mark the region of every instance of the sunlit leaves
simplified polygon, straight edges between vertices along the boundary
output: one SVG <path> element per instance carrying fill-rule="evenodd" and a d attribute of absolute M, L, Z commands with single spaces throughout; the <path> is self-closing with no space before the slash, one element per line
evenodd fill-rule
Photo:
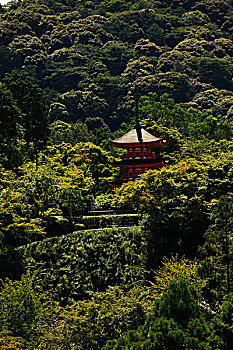
<path fill-rule="evenodd" d="M 108 339 L 114 338 L 119 336 L 125 331 L 136 327 L 145 321 L 147 310 L 152 307 L 152 300 L 150 305 L 146 300 L 146 292 L 139 288 L 134 288 L 128 292 L 124 292 L 118 287 L 114 287 L 106 292 L 98 293 L 94 293 L 91 300 L 78 301 L 67 307 L 62 311 L 58 322 L 50 327 L 50 332 L 43 335 L 48 347 L 59 346 L 63 347 L 63 343 L 71 345 L 74 344 L 79 344 L 79 348 L 83 350 L 88 348 L 99 349 L 103 346 Z"/>
<path fill-rule="evenodd" d="M 190 288 L 195 289 L 198 287 L 198 282 L 200 285 L 200 281 L 198 277 L 197 271 L 198 261 L 196 260 L 191 261 L 183 256 L 180 260 L 177 254 L 176 255 L 172 255 L 170 259 L 168 257 L 164 257 L 159 268 L 154 271 L 153 270 L 154 274 L 151 283 L 150 291 L 156 296 L 160 296 L 165 291 L 166 291 L 170 283 L 174 279 L 178 280 L 183 277 L 188 283 Z"/>
<path fill-rule="evenodd" d="M 24 338 L 33 341 L 38 331 L 39 324 L 43 324 L 49 316 L 49 310 L 46 304 L 43 304 L 43 299 L 45 299 L 45 295 L 38 295 L 35 291 L 32 284 L 32 279 L 27 275 L 23 275 L 20 281 L 12 281 L 7 278 L 5 282 L 1 281 L 0 302 L 0 318 L 1 322 L 0 331 L 7 330 L 11 331 L 16 336 Z"/>

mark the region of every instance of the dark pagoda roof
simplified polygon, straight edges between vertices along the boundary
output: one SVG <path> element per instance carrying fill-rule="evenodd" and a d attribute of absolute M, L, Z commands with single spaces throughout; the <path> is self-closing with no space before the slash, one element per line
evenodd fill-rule
<path fill-rule="evenodd" d="M 112 144 L 122 146 L 120 145 L 135 144 L 141 144 L 138 139 L 137 131 L 136 128 L 134 128 L 127 133 L 121 137 L 112 141 Z M 155 137 L 148 132 L 142 128 L 141 127 L 142 139 L 142 143 L 153 143 L 162 142 L 164 141 L 160 138 Z"/>

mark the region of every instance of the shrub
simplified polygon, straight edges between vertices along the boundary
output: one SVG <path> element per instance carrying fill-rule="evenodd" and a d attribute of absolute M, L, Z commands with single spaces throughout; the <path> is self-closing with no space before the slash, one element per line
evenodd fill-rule
<path fill-rule="evenodd" d="M 43 303 L 45 296 L 44 294 L 39 296 L 33 287 L 33 278 L 30 278 L 29 275 L 23 275 L 20 281 L 12 281 L 8 279 L 1 281 L 2 285 L 0 295 L 0 333 L 8 330 L 12 333 L 14 337 L 22 337 L 27 340 L 33 341 L 33 339 L 37 337 L 39 326 L 46 322 L 51 315 L 49 314 L 47 304 Z"/>
<path fill-rule="evenodd" d="M 59 322 L 53 325 L 48 332 L 44 334 L 43 339 L 47 346 L 40 348 L 45 350 L 58 348 L 62 350 L 69 348 L 83 350 L 91 349 L 96 350 L 101 348 L 105 344 L 108 339 L 121 336 L 126 330 L 136 328 L 145 322 L 148 307 L 152 308 L 152 301 L 149 305 L 145 299 L 146 291 L 139 288 L 133 288 L 128 293 L 124 293 L 118 286 L 103 293 L 95 293 L 91 300 L 78 301 L 64 309 L 61 313 L 59 318 Z"/>
<path fill-rule="evenodd" d="M 98 292 L 105 291 L 107 287 L 119 285 L 128 288 L 134 284 L 141 284 L 145 283 L 146 273 L 145 269 L 146 251 L 145 238 L 138 227 L 130 228 L 115 228 L 80 231 L 64 236 L 49 239 L 23 247 L 19 250 L 25 263 L 25 269 L 31 273 L 35 273 L 35 285 L 40 286 L 40 290 L 50 290 L 55 294 L 55 298 L 61 301 L 63 304 L 88 297 L 93 292 Z"/>

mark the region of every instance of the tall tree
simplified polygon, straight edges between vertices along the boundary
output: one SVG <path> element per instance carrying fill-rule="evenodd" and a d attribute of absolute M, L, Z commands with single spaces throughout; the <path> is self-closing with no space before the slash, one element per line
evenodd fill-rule
<path fill-rule="evenodd" d="M 36 143 L 39 140 L 46 141 L 48 134 L 48 124 L 47 113 L 46 100 L 45 96 L 43 92 L 35 82 L 34 78 L 30 76 L 24 71 L 14 70 L 10 73 L 6 74 L 4 81 L 7 88 L 12 94 L 14 99 L 21 110 L 23 114 L 22 119 L 22 125 L 25 131 L 24 138 L 27 143 L 32 142 Z"/>
<path fill-rule="evenodd" d="M 16 156 L 16 140 L 20 133 L 21 111 L 17 106 L 14 100 L 11 92 L 7 90 L 4 84 L 0 83 L 0 146 L 1 162 L 4 166 L 8 168 L 12 168 L 15 164 L 14 160 Z"/>
<path fill-rule="evenodd" d="M 161 298 L 156 300 L 154 308 L 152 312 L 148 317 L 144 325 L 135 330 L 131 330 L 126 333 L 119 339 L 110 341 L 102 348 L 103 350 L 132 349 L 149 349 L 147 350 L 158 349 L 181 350 L 186 349 L 207 350 L 211 348 L 208 345 L 208 338 L 209 332 L 208 327 L 201 313 L 199 306 L 191 294 L 184 279 L 171 282 L 167 291 L 163 294 Z"/>
<path fill-rule="evenodd" d="M 202 255 L 205 259 L 202 263 L 203 267 L 202 271 L 207 278 L 209 290 L 213 293 L 213 289 L 220 301 L 225 293 L 230 293 L 232 288 L 231 284 L 232 256 L 233 252 L 232 247 L 232 242 L 233 236 L 232 232 L 233 226 L 233 194 L 229 194 L 221 197 L 218 201 L 212 212 L 212 224 L 206 232 L 205 235 L 206 241 L 201 250 Z"/>

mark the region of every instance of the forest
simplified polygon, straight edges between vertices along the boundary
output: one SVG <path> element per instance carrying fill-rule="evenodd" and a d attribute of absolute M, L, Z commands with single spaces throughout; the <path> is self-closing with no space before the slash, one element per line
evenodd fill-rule
<path fill-rule="evenodd" d="M 0 7 L 0 350 L 229 350 L 233 349 L 233 5 L 231 0 L 13 0 Z M 163 147 L 154 149 L 154 153 L 166 160 L 166 166 L 143 173 L 140 179 L 127 182 L 115 190 L 109 184 L 120 177 L 120 169 L 111 165 L 124 155 L 125 150 L 112 146 L 111 142 L 134 128 L 136 108 L 135 97 L 138 91 L 141 126 L 156 137 L 167 140 Z M 100 214 L 93 217 L 92 210 Z"/>

